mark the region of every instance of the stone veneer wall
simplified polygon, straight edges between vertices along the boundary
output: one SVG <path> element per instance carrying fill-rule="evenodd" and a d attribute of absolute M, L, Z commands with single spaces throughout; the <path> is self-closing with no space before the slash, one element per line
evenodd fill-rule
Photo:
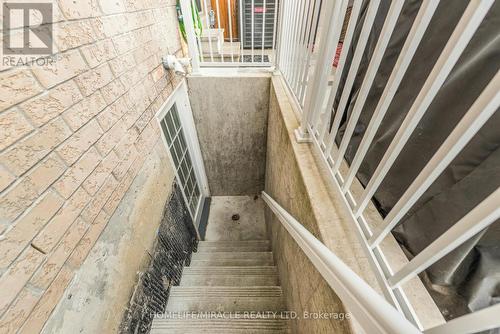
<path fill-rule="evenodd" d="M 312 320 L 303 318 L 303 312 L 314 312 L 341 313 L 346 312 L 339 298 L 332 290 L 283 226 L 272 212 L 266 207 L 266 221 L 268 230 L 272 243 L 273 251 L 278 268 L 281 284 L 285 297 L 288 310 L 296 312 L 299 318 L 291 322 L 294 333 L 351 333 L 349 320 Z M 267 142 L 267 157 L 265 191 L 318 238 L 322 239 L 300 168 L 292 144 L 295 140 L 293 130 L 298 124 L 291 109 L 281 110 L 278 99 L 284 100 L 280 103 L 289 103 L 283 89 L 277 94 L 274 77 L 270 95 Z M 308 149 L 306 144 L 301 144 L 303 148 Z"/>
<path fill-rule="evenodd" d="M 54 25 L 57 62 L 54 66 L 46 67 L 29 66 L 25 67 L 1 68 L 0 76 L 0 333 L 7 333 L 36 333 L 40 331 L 94 245 L 158 141 L 161 133 L 153 117 L 179 80 L 161 67 L 161 56 L 168 53 L 182 54 L 174 0 L 54 0 Z M 143 223 L 140 228 L 155 230 L 162 217 L 142 215 L 134 221 Z M 166 200 L 169 194 L 164 192 L 159 200 Z M 111 224 L 121 224 L 120 219 L 115 219 Z M 148 182 L 165 182 L 157 178 Z"/>

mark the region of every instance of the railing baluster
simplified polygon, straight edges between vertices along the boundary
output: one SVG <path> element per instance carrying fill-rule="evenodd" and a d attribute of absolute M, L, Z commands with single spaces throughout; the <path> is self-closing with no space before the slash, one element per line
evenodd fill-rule
<path fill-rule="evenodd" d="M 239 24 L 240 28 L 239 34 L 240 48 L 240 62 L 243 62 L 244 58 L 243 57 L 243 49 L 244 39 L 245 37 L 243 33 L 243 20 L 244 16 L 243 12 L 244 12 L 243 0 L 239 0 L 239 14 L 240 20 Z"/>
<path fill-rule="evenodd" d="M 314 0 L 314 10 L 312 19 L 311 23 L 308 27 L 308 36 L 306 48 L 307 55 L 301 78 L 301 83 L 300 90 L 298 94 L 298 100 L 303 108 L 305 101 L 305 97 L 306 87 L 309 82 L 309 76 L 311 60 L 313 56 L 314 48 L 314 39 L 316 32 L 320 15 L 321 0 Z"/>
<path fill-rule="evenodd" d="M 263 13 L 262 22 L 263 20 L 262 27 L 262 33 L 261 44 L 262 42 L 261 49 L 261 62 L 264 63 L 264 54 L 265 36 L 265 27 L 266 9 L 266 0 L 263 0 Z"/>
<path fill-rule="evenodd" d="M 362 212 L 382 181 L 401 151 L 425 112 L 449 74 L 490 8 L 494 1 L 492 0 L 483 0 L 479 1 L 472 1 L 468 6 L 445 47 L 417 97 L 378 166 L 373 174 L 354 211 L 355 216 L 358 217 Z"/>
<path fill-rule="evenodd" d="M 308 130 L 309 120 L 315 110 L 323 105 L 329 88 L 328 83 L 329 77 L 332 72 L 332 66 L 341 32 L 342 24 L 337 24 L 345 19 L 348 1 L 335 1 L 332 11 L 324 9 L 324 13 L 329 13 L 327 17 L 323 16 L 320 25 L 324 25 L 320 33 L 320 49 L 318 53 L 318 58 L 313 77 L 313 84 L 307 86 L 306 99 L 304 105 L 302 119 L 300 127 L 296 133 L 298 139 L 304 136 Z"/>
<path fill-rule="evenodd" d="M 304 24 L 303 38 L 303 42 L 301 46 L 299 61 L 298 76 L 294 90 L 296 96 L 302 108 L 303 107 L 302 103 L 299 99 L 301 89 L 303 85 L 303 75 L 304 67 L 306 63 L 308 56 L 308 52 L 309 48 L 308 43 L 310 33 L 310 29 L 314 13 L 315 5 L 316 1 L 313 0 L 309 1 L 309 6 L 307 6 L 306 20 Z"/>
<path fill-rule="evenodd" d="M 252 64 L 254 61 L 254 31 L 255 23 L 254 19 L 255 5 L 254 0 L 251 0 L 251 59 Z"/>
<path fill-rule="evenodd" d="M 289 45 L 288 40 L 290 35 L 289 32 L 289 27 L 290 21 L 289 17 L 291 12 L 291 3 L 295 0 L 283 0 L 283 20 L 282 18 L 283 29 L 281 30 L 282 34 L 280 38 L 280 62 L 279 66 L 282 73 L 285 78 L 287 74 L 287 70 L 288 62 L 287 64 L 288 49 Z"/>
<path fill-rule="evenodd" d="M 231 5 L 230 0 L 227 0 L 228 11 L 229 29 L 230 42 L 231 52 L 231 61 L 234 62 L 234 56 L 233 43 L 232 24 L 232 9 Z"/>
<path fill-rule="evenodd" d="M 363 24 L 350 67 L 342 92 L 339 104 L 334 113 L 334 108 L 326 110 L 327 115 L 330 113 L 335 114 L 333 123 L 326 141 L 325 144 L 326 148 L 324 153 L 328 156 L 333 147 L 339 126 L 343 116 L 351 91 L 366 46 L 380 2 L 380 0 L 373 0 L 369 2 L 367 13 L 365 18 Z M 322 142 L 324 138 L 320 138 L 320 142 Z M 328 122 L 328 116 L 325 121 Z"/>
<path fill-rule="evenodd" d="M 290 12 L 288 18 L 288 27 L 287 32 L 288 36 L 285 54 L 286 60 L 285 76 L 288 82 L 291 82 L 291 73 L 293 66 L 293 57 L 292 53 L 293 47 L 292 49 L 293 41 L 293 32 L 294 24 L 293 26 L 294 19 L 298 12 L 298 6 L 299 0 L 291 0 L 292 5 L 290 7 Z"/>
<path fill-rule="evenodd" d="M 366 333 L 395 333 L 416 334 L 421 332 L 363 280 L 344 263 L 330 250 L 272 198 L 263 191 L 262 198 L 295 241 L 330 286 L 340 298 L 344 304 L 357 320 Z"/>
<path fill-rule="evenodd" d="M 280 0 L 279 21 L 279 28 L 277 36 L 276 35 L 277 40 L 276 47 L 277 45 L 276 52 L 276 64 L 278 69 L 284 77 L 285 67 L 285 49 L 286 45 L 287 19 L 286 19 L 288 11 L 289 6 L 288 5 L 289 0 Z"/>
<path fill-rule="evenodd" d="M 317 108 L 314 112 L 312 118 L 312 125 L 318 132 L 319 138 L 323 138 L 325 132 L 327 128 L 328 120 L 326 120 L 322 123 L 320 123 L 321 118 L 324 118 L 325 114 L 328 115 L 332 110 L 335 97 L 336 96 L 347 57 L 352 41 L 356 25 L 360 12 L 362 1 L 355 0 L 353 4 L 347 30 L 345 35 L 341 53 L 337 67 L 334 74 L 334 78 L 328 102 L 327 101 L 326 109 L 322 108 Z"/>
<path fill-rule="evenodd" d="M 287 39 L 285 49 L 285 63 L 286 61 L 285 71 L 283 74 L 287 80 L 287 82 L 290 82 L 290 69 L 292 44 L 293 18 L 296 14 L 296 8 L 298 0 L 290 0 L 289 12 L 286 18 L 287 24 L 286 35 L 287 33 Z"/>
<path fill-rule="evenodd" d="M 278 0 L 275 0 L 274 5 L 274 11 L 273 26 L 272 45 L 272 50 L 275 64 L 277 65 L 278 61 L 277 60 L 277 56 L 276 39 L 277 23 L 278 11 L 279 5 L 280 5 Z M 271 61 L 271 59 L 268 60 Z"/>
<path fill-rule="evenodd" d="M 394 0 L 391 4 L 379 37 L 359 91 L 352 111 L 347 124 L 337 155 L 332 157 L 334 161 L 333 172 L 336 173 L 339 168 L 353 133 L 359 117 L 364 106 L 369 92 L 372 85 L 389 42 L 404 4 L 404 0 Z M 326 152 L 327 156 L 330 152 Z"/>
<path fill-rule="evenodd" d="M 439 0 L 425 0 L 422 4 L 420 9 L 404 44 L 397 61 L 380 98 L 368 126 L 359 146 L 352 162 L 347 176 L 342 186 L 342 190 L 345 194 L 350 186 L 365 156 L 384 116 L 411 62 L 419 44 L 430 22 L 439 3 Z"/>
<path fill-rule="evenodd" d="M 212 62 L 214 62 L 211 36 L 210 21 L 209 23 L 208 10 L 207 2 L 206 0 L 202 0 L 204 1 L 204 11 L 208 33 L 209 44 L 210 58 Z"/>
<path fill-rule="evenodd" d="M 282 56 L 282 48 L 283 48 L 282 44 L 284 28 L 284 14 L 285 10 L 284 6 L 285 4 L 285 0 L 282 0 L 275 4 L 275 15 L 277 15 L 278 22 L 275 19 L 275 29 L 273 37 L 273 45 L 275 45 L 274 50 L 274 59 L 276 70 L 281 72 Z"/>
<path fill-rule="evenodd" d="M 187 42 L 190 54 L 192 58 L 192 64 L 191 62 L 193 72 L 195 73 L 199 72 L 200 64 L 200 54 L 201 50 L 199 50 L 197 45 L 196 34 L 194 30 L 194 23 L 191 15 L 186 15 L 185 13 L 192 14 L 192 2 L 188 0 L 180 0 L 181 11 L 183 14 L 183 19 L 185 27 L 186 33 Z"/>
<path fill-rule="evenodd" d="M 304 24 L 304 13 L 306 6 L 306 1 L 300 0 L 300 4 L 299 11 L 296 24 L 295 35 L 295 44 L 293 52 L 293 62 L 295 65 L 293 69 L 290 85 L 295 92 L 297 87 L 299 69 L 301 48 L 302 32 Z"/>
<path fill-rule="evenodd" d="M 498 188 L 484 200 L 433 242 L 412 259 L 409 263 L 388 279 L 389 284 L 393 287 L 399 286 L 418 274 L 443 257 L 448 254 L 477 233 L 486 228 L 500 217 L 500 188 Z"/>
<path fill-rule="evenodd" d="M 369 241 L 372 248 L 379 244 L 381 240 L 385 237 L 407 212 L 420 197 L 437 178 L 486 122 L 496 111 L 500 105 L 500 71 L 495 76 L 479 97 L 464 116 L 424 168 L 394 206 L 384 220 L 384 228 L 374 235 Z"/>
<path fill-rule="evenodd" d="M 221 27 L 220 20 L 220 15 L 219 0 L 216 0 L 217 17 L 218 24 L 218 28 L 220 31 Z M 224 59 L 223 50 L 221 50 L 221 61 L 224 62 Z M 223 33 L 223 37 L 224 39 L 224 35 Z"/>
<path fill-rule="evenodd" d="M 201 32 L 200 31 L 200 35 L 195 34 L 197 42 L 199 53 L 200 58 L 201 62 L 204 62 L 204 56 L 203 52 Z M 191 0 L 191 6 L 192 8 L 196 8 L 196 11 L 198 11 L 197 6 L 195 0 Z M 190 19 L 190 21 L 193 22 L 193 30 L 194 28 L 194 22 L 192 19 L 192 15 Z M 188 13 L 191 14 L 192 12 L 191 13 L 191 8 L 189 8 L 190 10 Z M 184 18 L 184 15 L 183 16 Z"/>

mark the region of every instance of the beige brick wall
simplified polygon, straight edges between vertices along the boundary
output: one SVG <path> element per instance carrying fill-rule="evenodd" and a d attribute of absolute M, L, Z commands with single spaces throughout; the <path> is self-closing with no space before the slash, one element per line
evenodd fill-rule
<path fill-rule="evenodd" d="M 160 134 L 154 115 L 180 80 L 161 67 L 161 56 L 170 53 L 182 53 L 177 24 L 174 0 L 54 0 L 55 9 L 54 22 L 57 61 L 54 66 L 44 67 L 37 66 L 2 68 L 0 74 L 0 333 L 38 333 L 57 304 L 76 271 L 83 262 L 159 138 Z"/>

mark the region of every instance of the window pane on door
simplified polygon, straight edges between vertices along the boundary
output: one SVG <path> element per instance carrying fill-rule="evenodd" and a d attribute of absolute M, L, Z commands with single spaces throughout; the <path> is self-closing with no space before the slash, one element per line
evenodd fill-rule
<path fill-rule="evenodd" d="M 191 159 L 189 155 L 186 139 L 181 124 L 176 105 L 174 104 L 160 123 L 163 132 L 179 179 L 180 185 L 185 197 L 192 217 L 194 218 L 200 199 L 200 193 L 199 188 Z"/>

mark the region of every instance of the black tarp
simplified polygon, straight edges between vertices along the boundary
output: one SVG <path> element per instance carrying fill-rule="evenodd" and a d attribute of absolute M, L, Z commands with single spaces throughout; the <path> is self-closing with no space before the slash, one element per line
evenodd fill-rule
<path fill-rule="evenodd" d="M 453 129 L 500 67 L 500 1 L 496 1 L 430 106 L 374 196 L 373 200 L 383 217 L 387 214 Z M 495 113 L 412 208 L 392 232 L 410 258 L 417 254 L 500 186 L 500 113 L 497 109 Z M 450 319 L 500 302 L 500 221 L 497 222 L 427 269 L 422 278 L 445 317 Z M 440 3 L 364 160 L 356 176 L 365 187 L 406 115 L 469 2 L 465 0 L 445 0 Z M 390 41 L 347 150 L 345 157 L 349 164 L 354 156 L 417 13 L 422 1 L 407 0 Z M 382 0 L 350 96 L 336 142 L 340 144 L 341 139 L 390 5 L 390 1 Z M 353 43 L 347 58 L 350 63 L 369 1 L 365 1 L 356 26 Z M 344 70 L 335 103 L 336 108 L 348 70 Z"/>

